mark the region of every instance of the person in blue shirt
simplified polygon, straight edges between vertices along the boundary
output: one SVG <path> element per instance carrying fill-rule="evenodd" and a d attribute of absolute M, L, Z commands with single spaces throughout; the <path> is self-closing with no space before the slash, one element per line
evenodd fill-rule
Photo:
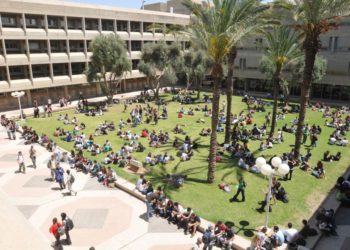
<path fill-rule="evenodd" d="M 285 241 L 285 237 L 283 233 L 279 228 L 278 226 L 274 226 L 273 229 L 274 233 L 272 237 L 272 241 L 275 247 L 278 247 L 282 246 Z"/>
<path fill-rule="evenodd" d="M 60 163 L 57 163 L 55 172 L 55 176 L 56 182 L 58 182 L 60 186 L 61 191 L 62 190 L 65 189 L 64 178 L 64 169 L 58 164 Z"/>

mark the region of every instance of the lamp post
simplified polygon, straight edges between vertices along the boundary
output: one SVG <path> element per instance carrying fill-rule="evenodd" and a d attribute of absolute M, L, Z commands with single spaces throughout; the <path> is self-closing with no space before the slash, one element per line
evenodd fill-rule
<path fill-rule="evenodd" d="M 23 120 L 23 115 L 21 106 L 21 102 L 20 98 L 25 95 L 25 92 L 23 91 L 14 91 L 16 92 L 12 92 L 11 95 L 13 97 L 18 98 L 19 107 L 20 111 L 20 119 Z"/>
<path fill-rule="evenodd" d="M 273 157 L 271 161 L 271 165 L 267 164 L 265 159 L 262 157 L 258 157 L 256 160 L 256 165 L 264 176 L 266 176 L 269 178 L 268 193 L 266 199 L 266 203 L 265 210 L 266 212 L 265 227 L 268 227 L 269 219 L 270 208 L 271 192 L 272 184 L 272 180 L 274 176 L 283 176 L 287 174 L 290 170 L 290 169 L 288 165 L 283 163 L 282 162 L 281 158 L 277 157 Z"/>

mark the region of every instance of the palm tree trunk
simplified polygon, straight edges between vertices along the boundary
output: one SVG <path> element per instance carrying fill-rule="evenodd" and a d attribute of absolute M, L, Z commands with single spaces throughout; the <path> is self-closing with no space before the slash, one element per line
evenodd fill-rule
<path fill-rule="evenodd" d="M 200 81 L 197 77 L 196 79 L 197 91 L 197 99 L 200 99 L 201 89 L 201 79 Z"/>
<path fill-rule="evenodd" d="M 269 136 L 271 139 L 274 135 L 275 130 L 276 126 L 276 120 L 278 105 L 278 94 L 279 90 L 280 78 L 279 77 L 275 77 L 277 78 L 273 79 L 274 84 L 273 97 L 273 107 L 272 120 L 271 127 L 269 135 Z"/>
<path fill-rule="evenodd" d="M 216 65 L 213 71 L 217 72 L 213 72 L 214 78 L 213 94 L 212 105 L 212 109 L 211 130 L 210 142 L 209 157 L 209 162 L 207 178 L 208 183 L 213 183 L 215 179 L 216 163 L 217 138 L 217 127 L 218 123 L 219 107 L 220 97 L 221 75 L 220 71 L 221 65 Z"/>
<path fill-rule="evenodd" d="M 285 99 L 284 106 L 287 107 L 289 106 L 290 98 L 290 87 L 288 83 L 288 86 L 285 86 L 285 95 L 284 93 Z"/>
<path fill-rule="evenodd" d="M 301 145 L 305 118 L 307 105 L 310 98 L 310 93 L 312 81 L 313 71 L 316 55 L 319 49 L 320 45 L 319 39 L 319 35 L 312 33 L 307 33 L 303 46 L 305 51 L 305 65 L 303 77 L 303 81 L 301 87 L 301 95 L 299 116 L 298 121 L 296 134 L 295 138 L 294 153 L 294 159 L 299 159 Z"/>
<path fill-rule="evenodd" d="M 232 117 L 231 115 L 232 111 L 232 99 L 234 84 L 233 74 L 234 68 L 234 62 L 237 55 L 237 52 L 235 47 L 233 47 L 230 52 L 228 56 L 228 61 L 229 67 L 228 76 L 226 82 L 226 89 L 227 107 L 226 114 L 225 135 L 225 144 L 228 144 L 230 141 L 231 121 Z"/>

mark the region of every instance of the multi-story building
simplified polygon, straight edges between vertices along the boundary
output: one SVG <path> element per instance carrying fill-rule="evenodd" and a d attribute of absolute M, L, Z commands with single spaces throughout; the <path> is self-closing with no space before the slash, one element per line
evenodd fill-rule
<path fill-rule="evenodd" d="M 190 13 L 189 9 L 187 8 L 182 4 L 183 0 L 169 0 L 166 2 L 157 2 L 159 3 L 148 4 L 144 5 L 144 9 L 148 10 L 157 11 L 174 13 L 183 14 L 189 15 Z M 206 5 L 207 3 L 207 1 L 199 0 L 191 0 L 194 2 L 198 4 Z"/>
<path fill-rule="evenodd" d="M 84 72 L 89 62 L 90 55 L 89 44 L 94 37 L 100 34 L 118 34 L 126 43 L 130 60 L 132 60 L 133 70 L 121 85 L 121 91 L 130 91 L 144 88 L 146 80 L 137 70 L 137 66 L 140 56 L 140 52 L 144 44 L 164 39 L 168 42 L 174 41 L 174 36 L 150 31 L 149 26 L 155 23 L 166 25 L 177 24 L 186 26 L 189 22 L 189 16 L 169 13 L 140 10 L 126 9 L 67 2 L 62 0 L 0 0 L 0 110 L 17 107 L 17 100 L 10 95 L 11 91 L 24 90 L 26 94 L 22 101 L 23 106 L 30 106 L 35 98 L 41 104 L 45 103 L 48 97 L 55 99 L 61 96 L 67 96 L 76 97 L 81 90 L 86 97 L 102 95 L 98 84 L 88 84 Z"/>
<path fill-rule="evenodd" d="M 346 17 L 341 20 L 338 28 L 325 34 L 321 35 L 322 48 L 319 54 L 327 60 L 327 68 L 326 75 L 318 82 L 312 84 L 311 97 L 314 99 L 336 100 L 350 102 L 350 18 Z M 259 64 L 261 59 L 262 53 L 260 44 L 264 43 L 264 36 L 254 36 L 242 42 L 238 47 L 238 54 L 235 63 L 235 74 L 238 79 L 235 88 L 247 92 L 272 92 L 272 84 L 259 70 Z M 291 87 L 291 95 L 300 96 L 300 84 L 293 84 Z"/>

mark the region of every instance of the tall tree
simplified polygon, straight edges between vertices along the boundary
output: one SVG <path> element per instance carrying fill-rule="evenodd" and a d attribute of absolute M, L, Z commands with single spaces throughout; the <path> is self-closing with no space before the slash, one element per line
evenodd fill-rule
<path fill-rule="evenodd" d="M 126 46 L 125 41 L 121 40 L 119 36 L 114 34 L 108 35 L 100 35 L 93 39 L 90 45 L 90 49 L 92 52 L 91 60 L 87 69 L 85 73 L 87 77 L 87 81 L 90 83 L 98 82 L 100 84 L 102 92 L 106 95 L 109 103 L 112 103 L 113 99 L 113 95 L 117 92 L 118 86 L 119 88 L 121 82 L 128 72 L 132 71 L 131 61 L 128 59 Z"/>
<path fill-rule="evenodd" d="M 273 138 L 276 126 L 276 120 L 278 104 L 278 95 L 281 83 L 283 78 L 282 73 L 286 68 L 289 64 L 297 60 L 302 57 L 302 52 L 299 47 L 299 35 L 293 30 L 287 26 L 279 26 L 274 28 L 271 32 L 266 32 L 265 35 L 266 41 L 264 55 L 261 61 L 261 71 L 267 75 L 271 80 L 273 84 L 273 110 L 271 127 L 269 136 Z"/>
<path fill-rule="evenodd" d="M 141 52 L 141 58 L 140 62 L 138 66 L 139 71 L 147 76 L 150 82 L 152 90 L 153 90 L 155 99 L 158 100 L 159 98 L 159 92 L 162 83 L 170 84 L 174 84 L 177 80 L 176 73 L 176 69 L 178 66 L 181 54 L 180 46 L 176 43 L 169 45 L 162 41 L 154 44 L 152 43 L 145 44 Z"/>
<path fill-rule="evenodd" d="M 184 52 L 179 69 L 181 73 L 183 73 L 186 79 L 186 88 L 189 89 L 195 82 L 197 86 L 197 90 L 198 90 L 198 86 L 200 86 L 206 74 L 211 66 L 211 60 L 209 59 L 204 51 L 200 49 L 190 48 L 190 49 Z"/>
<path fill-rule="evenodd" d="M 184 5 L 188 7 L 192 13 L 192 18 L 191 23 L 186 33 L 189 37 L 192 43 L 198 47 L 204 49 L 213 62 L 211 69 L 211 74 L 214 80 L 213 87 L 212 110 L 211 128 L 212 132 L 210 138 L 209 160 L 207 180 L 211 184 L 215 179 L 216 163 L 217 134 L 220 94 L 220 89 L 223 78 L 223 64 L 225 58 L 233 47 L 245 36 L 264 24 L 264 13 L 268 7 L 267 5 L 261 6 L 257 0 L 207 0 L 207 6 L 196 4 L 189 0 L 183 0 Z"/>
<path fill-rule="evenodd" d="M 281 84 L 281 87 L 283 91 L 284 99 L 284 106 L 287 107 L 289 106 L 291 88 L 296 86 L 300 86 L 301 81 L 302 83 L 304 68 L 305 59 L 306 58 L 302 57 L 294 63 L 293 62 L 289 68 L 290 72 L 289 77 L 285 78 Z M 327 60 L 321 56 L 317 55 L 315 61 L 313 72 L 313 77 L 312 82 L 317 82 L 319 81 L 325 76 L 327 68 Z"/>
<path fill-rule="evenodd" d="M 303 80 L 301 86 L 301 92 L 300 109 L 295 140 L 294 152 L 294 158 L 298 160 L 300 153 L 301 143 L 306 111 L 307 106 L 310 98 L 310 94 L 314 65 L 317 54 L 321 48 L 320 35 L 325 33 L 337 27 L 339 19 L 342 17 L 350 14 L 350 0 L 281 0 L 276 2 L 277 6 L 281 6 L 286 7 L 290 10 L 292 10 L 297 23 L 296 27 L 303 32 L 304 36 L 305 36 L 302 47 L 305 55 L 305 65 L 303 75 Z"/>
<path fill-rule="evenodd" d="M 229 54 L 227 55 L 228 71 L 226 82 L 226 97 L 227 101 L 226 114 L 225 135 L 225 142 L 227 145 L 230 141 L 231 135 L 230 133 L 232 120 L 232 99 L 234 84 L 234 63 L 237 55 L 237 51 L 236 46 L 232 47 Z"/>

